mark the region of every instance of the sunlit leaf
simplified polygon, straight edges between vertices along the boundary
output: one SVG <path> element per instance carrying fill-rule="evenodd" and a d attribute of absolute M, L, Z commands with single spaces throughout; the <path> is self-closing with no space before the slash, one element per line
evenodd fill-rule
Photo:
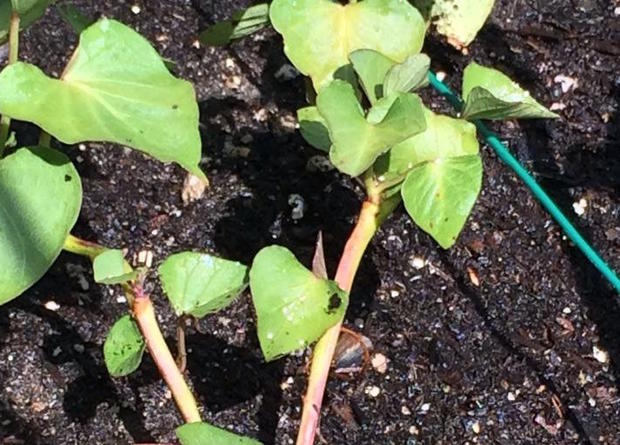
<path fill-rule="evenodd" d="M 139 367 L 145 347 L 145 342 L 136 324 L 130 315 L 125 315 L 115 322 L 108 334 L 105 341 L 103 350 L 106 366 L 111 376 L 116 377 L 125 376 L 133 372 Z"/>
<path fill-rule="evenodd" d="M 350 53 L 349 58 L 355 71 L 358 76 L 363 89 L 371 104 L 375 104 L 378 100 L 384 96 L 384 87 L 383 89 L 384 80 L 388 72 L 397 62 L 394 61 L 374 50 L 362 49 Z"/>
<path fill-rule="evenodd" d="M 330 152 L 330 159 L 339 170 L 352 176 L 357 176 L 364 172 L 378 157 L 392 146 L 425 129 L 425 125 L 421 100 L 417 96 L 410 94 L 399 94 L 379 100 L 369 114 L 367 120 L 351 85 L 347 82 L 335 80 L 322 90 L 317 97 L 317 108 L 327 124 L 332 145 Z"/>
<path fill-rule="evenodd" d="M 436 25 L 437 31 L 441 34 L 447 37 L 448 42 L 458 48 L 466 47 L 472 42 L 486 21 L 492 10 L 494 4 L 494 0 L 413 0 L 413 4 L 417 6 L 426 18 L 430 18 Z"/>
<path fill-rule="evenodd" d="M 177 315 L 189 314 L 199 318 L 228 306 L 247 286 L 247 267 L 237 262 L 222 259 L 206 254 L 191 252 L 182 252 L 168 257 L 159 268 L 160 279 L 164 290 Z"/>
<path fill-rule="evenodd" d="M 199 37 L 200 41 L 208 45 L 217 46 L 223 46 L 236 39 L 242 38 L 255 32 L 263 28 L 269 24 L 269 4 L 257 4 L 246 9 L 235 12 L 231 20 L 227 20 L 219 22 L 211 26 L 201 33 Z"/>
<path fill-rule="evenodd" d="M 336 71 L 349 64 L 349 54 L 358 49 L 372 49 L 398 62 L 404 61 L 407 56 L 419 52 L 422 47 L 426 26 L 418 10 L 404 0 L 365 0 L 344 5 L 328 0 L 273 0 L 270 9 L 270 19 L 276 30 L 284 37 L 285 53 L 300 72 L 311 77 L 316 91 L 329 83 Z"/>
<path fill-rule="evenodd" d="M 256 311 L 258 336 L 262 351 L 267 361 L 273 360 L 286 354 L 305 347 L 316 340 L 330 327 L 339 322 L 344 315 L 348 304 L 348 294 L 340 290 L 335 282 L 319 278 L 312 272 L 299 263 L 293 254 L 284 247 L 270 246 L 261 250 L 255 257 L 250 273 L 250 284 L 254 306 Z"/>
<path fill-rule="evenodd" d="M 523 89 L 506 75 L 497 70 L 485 67 L 475 63 L 470 63 L 464 72 L 463 83 L 463 97 L 466 103 L 462 113 L 463 117 L 469 120 L 482 119 L 496 120 L 514 118 L 554 118 L 558 116 L 532 98 L 529 92 Z"/>
<path fill-rule="evenodd" d="M 448 248 L 454 244 L 468 217 L 474 205 L 481 188 L 482 174 L 482 163 L 479 155 L 469 155 L 456 157 L 442 158 L 420 164 L 411 170 L 402 186 L 401 192 L 405 207 L 408 213 L 417 225 L 432 236 L 443 248 Z"/>
<path fill-rule="evenodd" d="M 409 56 L 404 62 L 395 65 L 390 68 L 385 77 L 384 86 L 384 92 L 386 96 L 393 93 L 401 93 L 414 91 L 428 84 L 428 73 L 430 66 L 430 58 L 425 54 L 416 54 Z"/>
<path fill-rule="evenodd" d="M 176 429 L 176 435 L 182 445 L 261 445 L 260 441 L 238 435 L 232 433 L 203 422 L 187 423 Z"/>
<path fill-rule="evenodd" d="M 0 305 L 16 297 L 42 277 L 58 256 L 70 231 L 77 219 L 81 207 L 82 191 L 80 178 L 74 167 L 66 156 L 54 150 L 45 148 L 22 148 L 0 161 Z"/>
<path fill-rule="evenodd" d="M 374 166 L 375 174 L 380 177 L 382 181 L 396 182 L 398 180 L 404 180 L 407 174 L 415 167 L 424 162 L 440 159 L 477 154 L 480 150 L 476 134 L 476 126 L 462 119 L 455 119 L 445 115 L 437 114 L 426 108 L 424 114 L 426 125 L 426 130 L 396 145 L 387 153 L 377 160 Z"/>
<path fill-rule="evenodd" d="M 176 78 L 169 73 L 160 57 L 149 43 L 135 31 L 113 20 L 102 19 L 83 32 L 78 47 L 60 80 L 49 78 L 38 67 L 20 62 L 8 66 L 0 74 L 0 112 L 16 119 L 33 122 L 64 143 L 72 144 L 85 141 L 108 141 L 126 145 L 145 152 L 162 161 L 174 161 L 196 175 L 204 176 L 198 166 L 201 156 L 201 143 L 198 128 L 198 108 L 193 87 L 190 83 Z"/>
<path fill-rule="evenodd" d="M 124 259 L 122 250 L 110 249 L 96 256 L 93 263 L 94 278 L 95 282 L 110 285 L 125 283 L 134 280 L 137 275 L 137 271 L 134 271 Z"/>

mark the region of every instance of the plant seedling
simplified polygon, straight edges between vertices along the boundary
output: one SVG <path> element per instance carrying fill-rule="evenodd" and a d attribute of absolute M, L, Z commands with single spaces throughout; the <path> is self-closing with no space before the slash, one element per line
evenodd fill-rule
<path fill-rule="evenodd" d="M 180 428 L 177 435 L 182 444 L 259 444 L 254 441 L 203 423 L 194 397 L 166 344 L 158 325 L 152 302 L 143 289 L 144 271 L 135 270 L 124 260 L 122 251 L 109 249 L 74 237 L 69 234 L 79 215 L 82 197 L 81 179 L 69 158 L 49 146 L 51 137 L 68 144 L 90 141 L 105 141 L 126 145 L 165 162 L 175 162 L 206 182 L 206 178 L 200 169 L 201 143 L 198 128 L 198 107 L 193 87 L 190 83 L 173 76 L 150 43 L 130 28 L 114 20 L 102 19 L 93 24 L 72 10 L 64 11 L 73 27 L 82 29 L 78 46 L 59 80 L 48 77 L 36 66 L 18 61 L 19 29 L 39 17 L 50 2 L 31 0 L 0 0 L 0 39 L 9 38 L 9 63 L 0 74 L 0 112 L 2 116 L 0 134 L 0 305 L 16 298 L 42 277 L 63 249 L 92 259 L 95 282 L 111 285 L 121 285 L 126 293 L 130 311 L 112 326 L 103 348 L 105 363 L 112 377 L 126 376 L 139 367 L 145 348 L 149 352 L 170 389 L 188 428 Z M 161 267 L 161 281 L 178 315 L 201 317 L 226 307 L 247 285 L 245 266 L 203 254 L 185 252 L 170 257 Z M 11 118 L 35 123 L 42 128 L 39 147 L 19 147 L 8 137 Z M 7 147 L 12 153 L 4 157 Z"/>
<path fill-rule="evenodd" d="M 334 280 L 343 296 L 348 294 L 365 248 L 381 224 L 402 200 L 406 211 L 417 225 L 446 249 L 454 245 L 475 203 L 482 184 L 482 165 L 475 125 L 468 121 L 477 119 L 540 118 L 556 117 L 500 72 L 473 63 L 465 70 L 463 88 L 466 104 L 460 118 L 438 114 L 425 106 L 415 91 L 426 86 L 430 57 L 420 53 L 428 20 L 436 21 L 438 32 L 446 35 L 451 43 L 460 47 L 469 44 L 490 13 L 494 1 L 445 0 L 413 2 L 418 8 L 409 3 L 395 0 L 366 0 L 344 4 L 327 0 L 274 0 L 270 7 L 271 24 L 283 37 L 285 53 L 296 68 L 311 79 L 316 92 L 316 103 L 298 110 L 299 131 L 309 144 L 328 154 L 332 163 L 340 172 L 361 179 L 367 194 L 356 225 L 345 246 Z M 286 332 L 290 320 L 271 315 L 295 303 L 304 315 L 313 304 L 322 308 L 299 322 L 309 323 L 297 329 L 310 335 L 299 346 L 320 338 L 314 350 L 307 391 L 296 445 L 313 445 L 324 391 L 343 317 L 334 322 L 325 309 L 326 297 L 333 290 L 328 279 L 314 277 L 298 263 L 303 281 L 280 264 L 292 264 L 296 261 L 285 248 L 271 246 L 258 253 L 250 272 L 250 284 L 258 320 L 259 338 L 266 359 L 270 360 L 289 352 L 290 345 L 280 343 L 281 333 Z M 307 287 L 318 280 L 317 288 L 332 289 L 315 293 Z M 283 278 L 270 287 L 262 284 L 274 276 Z M 318 327 L 323 328 L 332 326 L 321 336 Z"/>

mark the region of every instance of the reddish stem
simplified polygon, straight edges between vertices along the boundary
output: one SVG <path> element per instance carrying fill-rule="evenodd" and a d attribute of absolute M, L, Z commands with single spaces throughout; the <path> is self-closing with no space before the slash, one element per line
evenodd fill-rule
<path fill-rule="evenodd" d="M 136 285 L 133 289 L 134 297 L 133 310 L 134 316 L 145 339 L 147 347 L 161 375 L 167 384 L 186 423 L 200 422 L 201 420 L 196 401 L 183 376 L 179 369 L 175 360 L 171 353 L 159 328 L 152 302 L 149 296 L 143 292 L 142 287 Z"/>
<path fill-rule="evenodd" d="M 302 417 L 297 439 L 297 445 L 312 445 L 316 436 L 322 402 L 332 360 L 342 325 L 342 321 L 327 331 L 315 346 L 309 379 L 307 392 L 304 398 L 304 403 Z M 379 204 L 374 200 L 369 200 L 364 202 L 356 225 L 345 246 L 337 271 L 335 280 L 343 290 L 350 292 L 354 278 L 366 248 L 379 226 L 381 217 Z"/>

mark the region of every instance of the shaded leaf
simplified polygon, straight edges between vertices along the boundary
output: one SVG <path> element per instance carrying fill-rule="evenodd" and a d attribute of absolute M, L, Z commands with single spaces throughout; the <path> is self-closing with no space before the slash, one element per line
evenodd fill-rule
<path fill-rule="evenodd" d="M 13 8 L 12 3 L 13 1 L 20 17 L 20 30 L 25 29 L 41 17 L 45 12 L 47 8 L 54 0 L 0 0 L 0 43 L 5 42 L 8 38 L 11 14 Z"/>
<path fill-rule="evenodd" d="M 56 8 L 61 17 L 70 25 L 77 34 L 79 34 L 95 22 L 95 20 L 83 14 L 78 8 L 71 4 L 65 3 L 56 6 Z"/>
<path fill-rule="evenodd" d="M 355 95 L 353 87 L 344 81 L 335 80 L 322 90 L 317 97 L 317 108 L 327 124 L 332 145 L 330 152 L 330 159 L 339 170 L 352 176 L 357 176 L 364 172 L 378 157 L 392 146 L 425 129 L 422 104 L 420 98 L 411 94 L 399 94 L 379 100 L 370 112 L 368 120 L 364 117 L 364 113 Z"/>
<path fill-rule="evenodd" d="M 319 278 L 314 273 L 303 266 L 288 249 L 278 246 L 269 246 L 261 250 L 255 257 L 250 273 L 250 284 L 254 306 L 256 311 L 258 336 L 265 360 L 270 361 L 304 347 L 315 341 L 330 327 L 339 322 L 344 315 L 348 304 L 348 294 L 340 289 L 335 282 Z"/>
<path fill-rule="evenodd" d="M 114 377 L 118 377 L 125 376 L 133 372 L 139 367 L 145 347 L 145 342 L 136 324 L 130 315 L 125 315 L 115 322 L 107 336 L 104 345 L 104 358 L 109 374 Z"/>
<path fill-rule="evenodd" d="M 407 56 L 419 52 L 423 43 L 426 26 L 420 13 L 406 1 L 398 0 L 366 0 L 345 5 L 327 0 L 273 0 L 270 9 L 270 19 L 275 29 L 284 37 L 285 53 L 300 72 L 311 77 L 317 91 L 330 82 L 335 71 L 349 64 L 349 54 L 358 49 L 372 49 L 398 62 L 404 61 Z"/>
<path fill-rule="evenodd" d="M 482 174 L 482 163 L 479 155 L 469 155 L 456 157 L 442 158 L 420 164 L 411 170 L 402 186 L 401 192 L 405 207 L 408 213 L 417 225 L 432 236 L 443 248 L 448 248 L 454 244 L 472 209 L 481 188 Z"/>
<path fill-rule="evenodd" d="M 385 77 L 384 86 L 385 95 L 399 92 L 404 93 L 416 90 L 428 84 L 428 73 L 430 66 L 430 58 L 425 54 L 415 54 L 408 57 L 405 61 L 390 68 Z"/>
<path fill-rule="evenodd" d="M 109 285 L 120 284 L 135 280 L 138 273 L 131 268 L 124 259 L 122 250 L 110 249 L 96 256 L 93 263 L 94 278 L 95 282 Z"/>
<path fill-rule="evenodd" d="M 237 262 L 222 259 L 206 254 L 191 252 L 182 252 L 168 257 L 159 267 L 159 273 L 162 286 L 177 315 L 190 315 L 200 318 L 224 308 L 230 304 L 247 286 L 246 276 L 247 272 L 247 267 Z"/>
<path fill-rule="evenodd" d="M 253 439 L 238 435 L 232 433 L 203 422 L 195 422 L 183 425 L 175 430 L 177 437 L 182 445 L 260 445 L 262 443 Z"/>
<path fill-rule="evenodd" d="M 297 116 L 301 133 L 304 138 L 309 144 L 318 149 L 325 152 L 329 152 L 331 145 L 328 128 L 324 120 L 316 107 L 312 106 L 297 110 Z"/>
<path fill-rule="evenodd" d="M 199 37 L 200 41 L 208 45 L 217 46 L 223 46 L 236 39 L 242 38 L 255 32 L 263 28 L 269 24 L 269 4 L 257 4 L 246 9 L 235 12 L 231 20 L 221 21 L 211 26 L 201 33 Z"/>
<path fill-rule="evenodd" d="M 375 104 L 378 100 L 384 96 L 384 90 L 383 86 L 384 80 L 390 68 L 398 63 L 374 50 L 365 49 L 361 49 L 353 52 L 348 56 L 359 79 L 363 89 L 371 104 Z"/>
<path fill-rule="evenodd" d="M 20 62 L 10 65 L 0 73 L 0 112 L 14 118 L 35 123 L 62 142 L 69 144 L 92 140 L 113 142 L 126 145 L 145 152 L 162 161 L 174 161 L 193 173 L 204 177 L 198 166 L 201 155 L 201 143 L 198 128 L 198 108 L 193 87 L 189 82 L 177 79 L 169 73 L 160 57 L 148 42 L 136 32 L 114 20 L 102 19 L 83 32 L 78 47 L 60 80 L 49 78 L 38 67 Z"/>
<path fill-rule="evenodd" d="M 554 118 L 558 116 L 539 103 L 530 96 L 529 92 L 523 89 L 506 75 L 495 69 L 484 67 L 475 63 L 470 63 L 464 71 L 463 84 L 463 97 L 465 101 L 465 106 L 462 114 L 464 118 L 469 120 L 482 119 L 499 120 L 513 118 Z"/>
<path fill-rule="evenodd" d="M 74 167 L 66 156 L 52 149 L 36 147 L 20 149 L 0 161 L 0 304 L 3 304 L 19 295 L 42 277 L 58 256 L 70 231 L 77 219 L 81 207 L 82 191 L 80 178 Z"/>

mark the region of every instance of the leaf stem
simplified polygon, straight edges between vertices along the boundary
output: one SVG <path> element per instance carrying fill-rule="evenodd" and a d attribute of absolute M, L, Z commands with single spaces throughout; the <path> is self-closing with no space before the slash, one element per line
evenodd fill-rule
<path fill-rule="evenodd" d="M 124 284 L 123 289 L 127 295 L 127 299 L 142 334 L 145 339 L 148 350 L 162 377 L 168 386 L 186 423 L 197 422 L 201 421 L 197 403 L 166 343 L 158 324 L 151 299 L 144 291 L 140 283 Z M 69 235 L 65 241 L 64 250 L 93 259 L 107 249 L 104 246 Z"/>
<path fill-rule="evenodd" d="M 332 360 L 342 325 L 342 319 L 338 324 L 330 328 L 319 341 L 315 347 L 311 367 L 307 391 L 304 400 L 301 423 L 297 438 L 296 445 L 313 445 L 317 430 L 323 398 Z M 368 245 L 382 222 L 393 210 L 400 200 L 395 198 L 381 203 L 380 196 L 369 192 L 369 198 L 363 203 L 357 223 L 345 246 L 336 274 L 335 280 L 342 289 L 349 292 L 363 255 Z"/>
<path fill-rule="evenodd" d="M 147 347 L 161 375 L 167 384 L 186 423 L 200 422 L 201 419 L 196 401 L 165 341 L 158 324 L 151 299 L 143 290 L 140 285 L 133 286 L 134 299 L 133 310 L 134 316 L 145 339 Z"/>
<path fill-rule="evenodd" d="M 14 63 L 18 60 L 19 48 L 19 38 L 20 18 L 17 12 L 13 11 L 11 15 L 9 27 L 9 46 L 8 65 Z M 4 156 L 5 147 L 9 134 L 11 118 L 5 115 L 4 114 L 0 119 L 0 158 Z"/>

